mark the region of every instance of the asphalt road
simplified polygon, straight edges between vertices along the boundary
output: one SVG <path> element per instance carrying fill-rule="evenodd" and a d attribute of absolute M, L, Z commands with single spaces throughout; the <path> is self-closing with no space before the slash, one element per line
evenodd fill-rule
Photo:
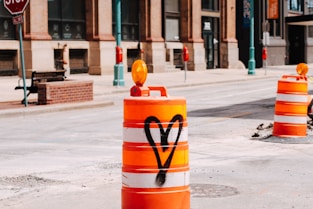
<path fill-rule="evenodd" d="M 268 124 L 273 121 L 273 113 L 276 91 L 276 79 L 261 80 L 210 85 L 194 87 L 169 89 L 170 96 L 185 96 L 187 100 L 190 162 L 191 209 L 204 209 L 208 208 L 219 209 L 238 208 L 242 209 L 297 208 L 311 208 L 313 198 L 312 181 L 313 145 L 309 143 L 304 144 L 272 143 L 256 140 L 251 137 L 260 123 Z M 78 110 L 1 118 L 0 123 L 1 136 L 0 141 L 0 209 L 7 209 L 87 209 L 121 209 L 121 163 L 122 143 L 123 99 L 129 95 L 122 94 L 106 95 L 116 103 L 112 107 Z"/>

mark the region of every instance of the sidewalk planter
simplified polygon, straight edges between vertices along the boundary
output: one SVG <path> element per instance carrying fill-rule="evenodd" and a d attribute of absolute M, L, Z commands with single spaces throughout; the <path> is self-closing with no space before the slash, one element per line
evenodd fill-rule
<path fill-rule="evenodd" d="M 57 82 L 45 82 L 38 84 L 38 104 L 41 105 L 64 103 L 79 102 L 92 101 L 93 99 L 93 81 L 83 81 L 69 80 L 65 80 L 67 81 Z"/>

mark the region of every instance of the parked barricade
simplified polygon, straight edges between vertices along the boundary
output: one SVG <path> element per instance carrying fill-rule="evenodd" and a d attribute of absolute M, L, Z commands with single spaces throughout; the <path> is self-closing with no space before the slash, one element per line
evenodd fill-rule
<path fill-rule="evenodd" d="M 275 111 L 273 133 L 274 136 L 283 137 L 302 137 L 306 136 L 307 125 L 307 121 L 308 97 L 308 85 L 307 80 L 305 76 L 288 75 L 284 75 L 278 82 L 277 94 L 275 106 Z"/>
<path fill-rule="evenodd" d="M 122 184 L 122 209 L 133 209 L 137 208 L 148 209 L 190 209 L 189 165 L 188 144 L 188 135 L 186 107 L 186 102 L 185 98 L 177 97 L 171 97 L 168 95 L 165 87 L 143 87 L 145 78 L 138 83 L 139 78 L 135 80 L 136 86 L 131 89 L 131 98 L 124 98 L 123 149 Z M 161 96 L 150 96 L 151 90 L 160 92 Z M 146 68 L 145 64 L 140 59 L 139 67 Z M 147 76 L 139 72 L 137 76 Z M 138 66 L 138 62 L 132 66 Z M 144 93 L 137 92 L 143 90 Z"/>

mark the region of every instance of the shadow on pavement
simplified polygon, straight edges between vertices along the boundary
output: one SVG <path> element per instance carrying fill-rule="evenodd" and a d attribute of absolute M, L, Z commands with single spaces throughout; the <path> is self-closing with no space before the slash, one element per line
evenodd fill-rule
<path fill-rule="evenodd" d="M 271 98 L 267 99 L 259 100 L 256 101 L 238 104 L 235 104 L 227 106 L 213 108 L 201 109 L 193 111 L 188 112 L 188 117 L 220 117 L 233 118 L 252 119 L 273 120 L 274 115 L 275 99 L 277 98 Z"/>

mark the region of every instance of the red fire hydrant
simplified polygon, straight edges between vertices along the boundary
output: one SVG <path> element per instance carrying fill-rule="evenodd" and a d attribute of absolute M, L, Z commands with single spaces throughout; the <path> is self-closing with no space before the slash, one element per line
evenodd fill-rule
<path fill-rule="evenodd" d="M 267 48 L 264 47 L 262 51 L 262 58 L 263 60 L 267 60 Z"/>
<path fill-rule="evenodd" d="M 123 62 L 123 52 L 121 47 L 119 46 L 117 46 L 116 49 L 116 64 L 119 64 Z"/>
<path fill-rule="evenodd" d="M 190 61 L 189 60 L 189 52 L 187 47 L 185 45 L 183 48 L 183 58 L 184 62 Z"/>

